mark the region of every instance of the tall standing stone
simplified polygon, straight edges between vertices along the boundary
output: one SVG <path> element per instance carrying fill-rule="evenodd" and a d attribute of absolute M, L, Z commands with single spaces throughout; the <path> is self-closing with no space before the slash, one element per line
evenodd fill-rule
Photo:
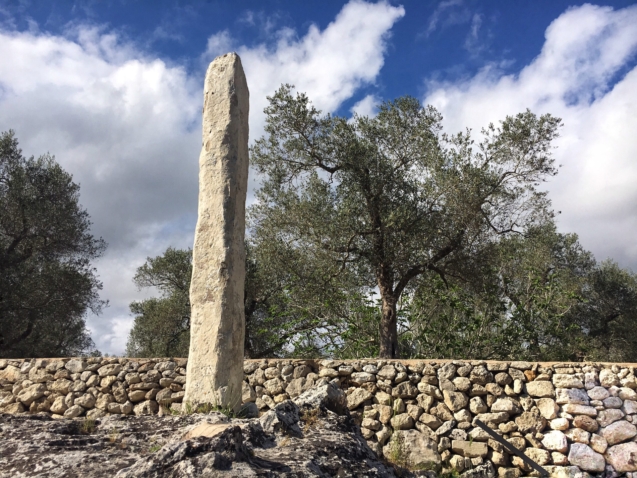
<path fill-rule="evenodd" d="M 205 77 L 203 116 L 203 138 L 199 164 L 199 193 L 198 216 L 193 252 L 193 271 L 190 289 L 191 313 L 191 335 L 184 402 L 188 402 L 194 407 L 200 404 L 211 404 L 238 410 L 241 406 L 245 325 L 244 308 L 245 254 L 244 246 L 245 224 L 245 207 L 248 172 L 248 135 L 249 91 L 239 56 L 234 53 L 228 53 L 215 59 L 209 66 Z"/>

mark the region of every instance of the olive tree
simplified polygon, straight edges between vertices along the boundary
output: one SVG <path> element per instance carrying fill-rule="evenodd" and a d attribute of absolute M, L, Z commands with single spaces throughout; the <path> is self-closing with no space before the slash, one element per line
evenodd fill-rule
<path fill-rule="evenodd" d="M 354 284 L 365 293 L 376 290 L 380 296 L 379 357 L 392 358 L 398 355 L 398 304 L 403 294 L 412 287 L 416 278 L 431 272 L 443 282 L 451 275 L 462 275 L 483 244 L 517 233 L 552 216 L 548 199 L 536 186 L 557 172 L 551 152 L 551 142 L 557 136 L 560 120 L 549 115 L 537 116 L 529 111 L 504 119 L 499 126 L 490 125 L 483 129 L 477 144 L 469 130 L 453 135 L 442 133 L 442 116 L 431 106 L 424 107 L 413 97 L 404 97 L 382 104 L 376 117 L 355 116 L 351 119 L 321 114 L 303 93 L 293 94 L 291 85 L 284 85 L 272 96 L 266 109 L 266 136 L 256 141 L 251 150 L 251 162 L 262 177 L 262 186 L 257 193 L 258 202 L 250 209 L 250 225 L 255 237 L 263 236 L 290 254 L 299 250 L 306 259 L 306 285 L 316 292 L 338 282 Z"/>
<path fill-rule="evenodd" d="M 23 157 L 13 130 L 0 134 L 0 357 L 45 357 L 78 355 L 93 348 L 93 343 L 85 326 L 85 316 L 88 310 L 98 314 L 106 303 L 100 300 L 98 293 L 102 286 L 90 262 L 101 255 L 106 246 L 102 239 L 96 239 L 91 235 L 89 214 L 79 205 L 79 185 L 73 182 L 72 177 L 48 154 L 35 159 Z"/>

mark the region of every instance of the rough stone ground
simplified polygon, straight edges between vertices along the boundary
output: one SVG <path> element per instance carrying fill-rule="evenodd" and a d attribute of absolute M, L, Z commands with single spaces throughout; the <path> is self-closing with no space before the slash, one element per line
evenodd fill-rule
<path fill-rule="evenodd" d="M 126 478 L 163 477 L 357 477 L 432 476 L 425 472 L 398 472 L 380 461 L 368 446 L 351 416 L 343 408 L 343 393 L 325 386 L 323 391 L 312 391 L 302 400 L 284 402 L 260 418 L 246 419 L 230 419 L 219 413 L 172 416 L 136 416 L 112 415 L 90 422 L 85 419 L 52 419 L 46 415 L 0 415 L 0 477 L 15 478 L 49 477 L 53 478 L 92 477 Z"/>

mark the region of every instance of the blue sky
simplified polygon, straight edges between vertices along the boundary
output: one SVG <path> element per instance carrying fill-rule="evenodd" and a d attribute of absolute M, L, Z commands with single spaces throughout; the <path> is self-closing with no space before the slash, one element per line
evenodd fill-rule
<path fill-rule="evenodd" d="M 236 50 L 241 55 L 251 94 L 251 141 L 263 134 L 265 98 L 282 83 L 293 83 L 323 111 L 348 116 L 354 113 L 374 115 L 378 103 L 407 93 L 441 110 L 448 133 L 471 127 L 478 135 L 481 127 L 528 108 L 539 114 L 549 112 L 565 120 L 555 155 L 563 169 L 547 186 L 562 232 L 577 232 L 584 246 L 600 260 L 610 257 L 637 272 L 637 78 L 637 6 L 634 2 L 492 1 L 452 0 L 436 1 L 231 1 L 8 1 L 0 1 L 0 131 L 14 129 L 26 156 L 51 152 L 81 185 L 81 201 L 94 221 L 93 232 L 108 242 L 107 252 L 95 265 L 104 284 L 102 296 L 112 304 L 100 317 L 89 317 L 87 322 L 100 351 L 122 354 L 132 321 L 127 304 L 148 296 L 153 291 L 138 291 L 131 281 L 135 271 L 150 256 L 160 255 L 168 246 L 188 248 L 192 243 L 197 211 L 197 162 L 199 153 L 203 78 L 208 64 L 217 55 Z M 253 176 L 249 202 L 258 183 Z"/>

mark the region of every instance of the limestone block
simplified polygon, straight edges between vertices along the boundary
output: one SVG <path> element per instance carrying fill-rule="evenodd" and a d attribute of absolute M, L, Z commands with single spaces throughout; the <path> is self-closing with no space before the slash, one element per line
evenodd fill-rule
<path fill-rule="evenodd" d="M 67 361 L 65 365 L 64 366 L 65 369 L 72 373 L 82 373 L 86 369 L 87 365 L 85 361 L 81 359 L 72 359 L 68 361 Z"/>
<path fill-rule="evenodd" d="M 119 374 L 122 370 L 122 366 L 118 363 L 104 365 L 97 370 L 98 375 L 101 377 L 111 376 L 115 376 Z"/>
<path fill-rule="evenodd" d="M 74 400 L 74 405 L 78 405 L 86 409 L 90 409 L 94 407 L 96 402 L 96 401 L 95 397 L 91 394 L 90 393 L 86 393 L 79 397 Z"/>
<path fill-rule="evenodd" d="M 400 398 L 414 398 L 418 395 L 419 391 L 411 382 L 406 381 L 399 384 L 392 389 L 392 396 Z"/>
<path fill-rule="evenodd" d="M 33 368 L 29 372 L 29 380 L 35 383 L 42 383 L 49 382 L 54 380 L 54 376 L 46 371 L 45 369 Z"/>
<path fill-rule="evenodd" d="M 531 412 L 523 412 L 520 416 L 516 417 L 515 421 L 518 426 L 518 428 L 521 433 L 525 433 L 529 432 L 534 433 L 540 432 L 546 427 L 547 421 L 539 413 Z"/>
<path fill-rule="evenodd" d="M 580 443 L 589 444 L 590 433 L 582 429 L 578 428 L 571 428 L 565 432 L 566 437 L 572 442 Z"/>
<path fill-rule="evenodd" d="M 557 373 L 552 376 L 552 381 L 556 389 L 557 388 L 574 388 L 583 389 L 584 385 L 580 379 L 573 375 L 569 374 L 561 374 Z"/>
<path fill-rule="evenodd" d="M 541 398 L 551 398 L 555 396 L 555 391 L 554 387 L 552 383 L 547 381 L 533 381 L 526 384 L 526 390 L 528 394 L 532 397 Z"/>
<path fill-rule="evenodd" d="M 609 446 L 631 439 L 637 435 L 637 428 L 631 423 L 624 420 L 620 420 L 615 422 L 600 430 L 600 435 L 605 438 Z"/>
<path fill-rule="evenodd" d="M 159 410 L 159 406 L 156 401 L 152 400 L 147 400 L 134 406 L 133 411 L 136 416 L 142 415 L 148 415 L 155 414 Z"/>
<path fill-rule="evenodd" d="M 253 387 L 248 384 L 247 382 L 243 381 L 242 384 L 242 403 L 254 402 L 257 397 L 256 393 Z M 301 393 L 298 393 L 293 396 L 297 396 Z M 289 384 L 288 386 L 287 388 L 289 388 Z"/>
<path fill-rule="evenodd" d="M 356 388 L 352 393 L 347 396 L 347 405 L 348 409 L 353 410 L 357 408 L 362 405 L 365 401 L 373 399 L 373 394 L 367 390 L 360 388 Z"/>
<path fill-rule="evenodd" d="M 621 410 L 617 409 L 610 409 L 608 410 L 603 410 L 599 412 L 599 416 L 597 418 L 600 427 L 607 427 L 612 423 L 617 421 L 621 419 L 625 416 Z"/>
<path fill-rule="evenodd" d="M 482 442 L 472 442 L 468 441 L 452 440 L 452 444 L 451 448 L 453 452 L 463 456 L 471 458 L 480 457 L 485 457 L 488 453 L 488 448 L 486 443 Z"/>
<path fill-rule="evenodd" d="M 84 408 L 78 405 L 73 405 L 73 406 L 67 409 L 63 414 L 64 418 L 75 418 L 81 415 L 85 412 Z"/>
<path fill-rule="evenodd" d="M 482 398 L 478 397 L 474 397 L 470 399 L 469 407 L 471 412 L 475 414 L 481 414 L 487 412 L 488 409 Z"/>
<path fill-rule="evenodd" d="M 71 387 L 73 382 L 67 379 L 59 379 L 61 380 L 56 380 L 47 384 L 48 391 L 59 393 L 65 395 L 69 393 Z"/>
<path fill-rule="evenodd" d="M 589 443 L 592 449 L 597 452 L 601 454 L 605 453 L 608 445 L 606 441 L 602 436 L 595 434 L 591 434 L 590 442 Z"/>
<path fill-rule="evenodd" d="M 612 386 L 616 386 L 620 385 L 620 380 L 618 376 L 610 369 L 602 369 L 599 374 L 599 380 L 602 387 L 608 388 Z"/>
<path fill-rule="evenodd" d="M 376 376 L 385 380 L 393 380 L 396 376 L 397 373 L 395 367 L 392 365 L 385 365 L 379 369 Z"/>
<path fill-rule="evenodd" d="M 87 410 L 86 417 L 89 419 L 98 419 L 103 417 L 106 416 L 106 412 L 103 410 L 95 408 L 88 411 Z"/>
<path fill-rule="evenodd" d="M 510 415 L 518 414 L 521 410 L 519 406 L 519 403 L 511 398 L 507 397 L 498 399 L 491 405 L 491 412 L 506 412 Z"/>
<path fill-rule="evenodd" d="M 437 449 L 437 445 L 435 441 L 416 430 L 395 431 L 391 439 L 385 447 L 383 447 L 383 452 L 385 456 L 391 456 L 393 449 L 399 448 L 399 454 L 404 458 L 406 463 L 409 468 L 416 469 L 423 469 L 425 466 L 428 469 L 434 469 L 440 466 L 442 459 Z"/>
<path fill-rule="evenodd" d="M 172 401 L 172 393 L 173 393 L 169 388 L 165 388 L 165 389 L 160 390 L 155 397 L 155 401 L 161 405 L 167 405 L 171 403 Z"/>
<path fill-rule="evenodd" d="M 594 419 L 588 416 L 582 415 L 577 415 L 573 421 L 573 425 L 578 428 L 582 429 L 588 432 L 592 432 L 593 433 L 597 431 L 599 427 L 598 422 Z"/>
<path fill-rule="evenodd" d="M 542 440 L 542 444 L 546 449 L 562 453 L 566 452 L 568 448 L 568 444 L 566 435 L 560 431 L 554 430 L 545 434 Z"/>
<path fill-rule="evenodd" d="M 244 241 L 245 229 L 245 207 L 248 179 L 248 135 L 249 91 L 239 56 L 233 52 L 217 58 L 209 65 L 204 83 L 203 132 L 202 148 L 199 160 L 199 196 L 198 215 L 193 252 L 193 272 L 190 289 L 191 315 L 191 336 L 185 401 L 194 405 L 208 403 L 223 406 L 230 406 L 238 412 L 241 405 L 245 327 L 244 306 L 245 259 Z"/>
<path fill-rule="evenodd" d="M 102 410 L 106 410 L 109 403 L 111 403 L 115 401 L 113 395 L 109 394 L 105 394 L 103 393 L 98 396 L 98 397 L 96 401 L 95 407 Z"/>
<path fill-rule="evenodd" d="M 619 397 L 609 397 L 603 400 L 603 406 L 607 409 L 617 409 L 621 408 L 623 404 L 623 400 Z"/>
<path fill-rule="evenodd" d="M 605 468 L 605 461 L 602 455 L 594 451 L 587 445 L 579 443 L 575 443 L 571 445 L 568 457 L 570 464 L 576 466 L 585 471 L 596 472 L 602 472 Z"/>
<path fill-rule="evenodd" d="M 34 401 L 44 396 L 44 394 L 47 389 L 45 385 L 41 383 L 36 383 L 21 390 L 17 395 L 16 399 L 26 406 L 29 406 Z"/>
<path fill-rule="evenodd" d="M 409 404 L 406 408 L 407 413 L 415 420 L 413 421 L 417 421 L 424 411 L 421 406 Z"/>
<path fill-rule="evenodd" d="M 457 412 L 462 409 L 466 407 L 469 401 L 468 397 L 464 393 L 460 392 L 456 392 L 445 390 L 443 392 L 444 402 L 447 406 L 452 412 Z"/>
<path fill-rule="evenodd" d="M 435 431 L 436 430 L 441 426 L 443 422 L 437 417 L 433 415 L 425 413 L 424 413 L 419 416 L 419 421 Z"/>
<path fill-rule="evenodd" d="M 629 472 L 633 472 L 637 471 L 637 460 L 635 459 L 637 456 L 637 443 L 633 442 L 629 442 L 613 446 L 608 449 L 605 455 L 607 462 L 614 468 L 616 472 L 622 473 Z"/>
<path fill-rule="evenodd" d="M 391 425 L 394 430 L 403 430 L 410 429 L 414 427 L 414 422 L 413 418 L 406 413 L 403 413 L 393 416 L 390 421 Z"/>
<path fill-rule="evenodd" d="M 537 401 L 537 406 L 541 414 L 545 419 L 550 420 L 557 418 L 559 410 L 559 406 L 557 404 L 553 399 L 549 398 L 542 398 Z"/>
<path fill-rule="evenodd" d="M 594 417 L 597 416 L 597 411 L 594 407 L 576 404 L 566 404 L 562 406 L 562 410 L 567 413 L 573 415 L 585 415 Z"/>

